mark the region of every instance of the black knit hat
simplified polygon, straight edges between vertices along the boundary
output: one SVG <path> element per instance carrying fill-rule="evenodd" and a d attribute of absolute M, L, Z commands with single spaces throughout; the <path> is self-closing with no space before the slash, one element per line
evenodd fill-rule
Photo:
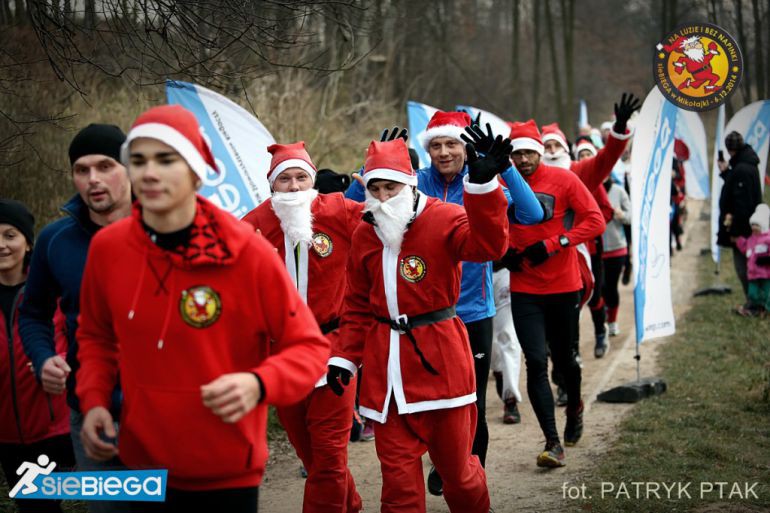
<path fill-rule="evenodd" d="M 69 152 L 70 164 L 73 165 L 76 160 L 85 155 L 95 154 L 108 156 L 119 162 L 121 146 L 126 140 L 126 136 L 120 128 L 114 125 L 104 124 L 90 124 L 81 130 L 73 139 L 69 148 Z"/>
<path fill-rule="evenodd" d="M 15 226 L 25 237 L 30 247 L 34 241 L 34 227 L 35 221 L 34 217 L 23 203 L 10 199 L 0 198 L 0 223 Z"/>
<path fill-rule="evenodd" d="M 735 131 L 731 131 L 725 138 L 725 146 L 727 150 L 733 151 L 737 151 L 741 150 L 744 146 L 744 140 L 741 134 Z"/>

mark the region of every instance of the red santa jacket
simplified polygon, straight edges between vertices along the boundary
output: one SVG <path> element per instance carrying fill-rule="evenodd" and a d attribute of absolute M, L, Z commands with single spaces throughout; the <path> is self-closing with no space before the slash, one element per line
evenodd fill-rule
<path fill-rule="evenodd" d="M 299 264 L 295 260 L 295 253 L 290 242 L 285 236 L 269 199 L 248 214 L 242 219 L 256 229 L 278 250 L 278 254 L 285 263 L 286 270 L 295 282 L 300 294 L 312 311 L 319 325 L 324 326 L 333 321 L 338 320 L 341 314 L 347 276 L 347 265 L 353 231 L 361 221 L 363 204 L 347 199 L 340 192 L 331 194 L 320 194 L 313 202 L 311 208 L 313 216 L 313 236 L 312 247 L 299 246 Z M 338 338 L 338 329 L 326 334 L 333 346 Z M 326 376 L 322 376 L 316 386 L 326 385 Z"/>
<path fill-rule="evenodd" d="M 17 444 L 29 444 L 55 436 L 69 433 L 69 408 L 66 402 L 66 394 L 52 395 L 45 392 L 30 368 L 30 362 L 23 349 L 18 329 L 18 308 L 23 298 L 23 287 L 17 294 L 14 304 L 12 320 L 6 319 L 0 311 L 0 398 L 0 443 Z M 54 336 L 56 352 L 62 355 L 66 354 L 67 346 L 64 315 L 57 308 L 54 318 Z"/>
<path fill-rule="evenodd" d="M 600 236 L 606 226 L 595 200 L 577 174 L 563 168 L 548 166 L 541 163 L 534 172 L 525 179 L 545 207 L 546 215 L 542 223 L 528 226 L 517 224 L 510 224 L 510 235 L 511 247 L 520 251 L 537 242 L 544 241 L 548 252 L 554 254 L 543 263 L 535 267 L 525 258 L 519 271 L 511 271 L 511 291 L 535 294 L 551 294 L 578 291 L 583 287 L 574 246 Z M 570 242 L 569 248 L 561 248 L 559 241 L 560 235 L 566 235 Z"/>
<path fill-rule="evenodd" d="M 305 397 L 325 370 L 329 354 L 329 342 L 321 334 L 314 317 L 299 296 L 271 245 L 261 236 L 200 196 L 189 246 L 178 251 L 166 251 L 153 244 L 141 226 L 141 207 L 135 205 L 133 215 L 100 230 L 91 243 L 82 283 L 78 337 L 80 366 L 77 378 L 77 391 L 84 413 L 96 406 L 108 407 L 113 386 L 119 369 L 124 396 L 119 444 L 120 458 L 130 468 L 168 468 L 170 486 L 182 489 L 215 489 L 254 486 L 260 484 L 267 457 L 266 432 L 267 405 L 289 405 Z M 263 400 L 239 422 L 227 425 L 202 404 L 200 387 L 222 375 L 235 372 L 255 372 L 263 385 Z"/>
<path fill-rule="evenodd" d="M 505 251 L 507 242 L 506 198 L 495 179 L 487 184 L 465 184 L 464 207 L 419 195 L 416 218 L 406 231 L 400 252 L 396 253 L 383 244 L 372 225 L 362 222 L 354 234 L 348 271 L 348 283 L 341 327 L 341 339 L 329 362 L 354 372 L 361 362 L 366 370 L 360 391 L 360 413 L 383 424 L 387 418 L 390 399 L 394 399 L 400 414 L 456 407 L 472 403 L 476 400 L 473 358 L 464 325 L 457 316 L 414 329 L 412 333 L 425 359 L 435 369 L 436 375 L 428 371 L 408 337 L 374 318 L 397 319 L 401 316 L 412 317 L 451 307 L 457 303 L 460 291 L 462 261 L 483 262 L 500 258 Z"/>

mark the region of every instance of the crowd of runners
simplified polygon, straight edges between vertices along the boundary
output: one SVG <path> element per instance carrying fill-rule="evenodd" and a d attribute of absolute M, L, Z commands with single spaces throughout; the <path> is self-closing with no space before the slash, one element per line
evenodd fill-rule
<path fill-rule="evenodd" d="M 35 218 L 21 202 L 0 198 L 0 322 L 2 329 L 0 463 L 11 488 L 21 464 L 45 454 L 63 470 L 169 469 L 165 503 L 91 501 L 89 511 L 257 511 L 259 488 L 267 461 L 266 420 L 272 405 L 306 472 L 303 512 L 359 512 L 364 506 L 348 467 L 347 448 L 351 436 L 373 438 L 382 473 L 381 512 L 425 512 L 425 490 L 444 497 L 452 512 L 487 513 L 491 507 L 484 467 L 489 446 L 486 388 L 492 371 L 507 424 L 520 423 L 522 353 L 528 396 L 543 435 L 532 449 L 532 464 L 549 469 L 566 465 L 565 447 L 579 444 L 584 426 L 580 358 L 604 358 L 619 332 L 619 282 L 628 283 L 631 275 L 628 146 L 634 132 L 628 121 L 641 102 L 625 93 L 614 106 L 615 118 L 596 129 L 585 127 L 572 143 L 556 123 L 514 122 L 505 138 L 463 112 L 436 112 L 417 142 L 430 155 L 430 166 L 416 170 L 407 130 L 388 129 L 369 143 L 364 164 L 352 181 L 320 173 L 303 141 L 269 146 L 271 197 L 239 221 L 197 193 L 208 171 L 218 167 L 193 115 L 180 106 L 158 106 L 140 114 L 127 133 L 108 123 L 84 127 L 69 144 L 71 176 L 76 193 L 61 209 L 64 215 L 34 236 Z M 747 256 L 750 280 L 766 265 L 768 214 L 764 212 L 756 233 L 730 233 L 727 240 Z M 585 306 L 593 322 L 594 355 L 579 354 L 579 318 Z M 672 190 L 672 248 L 681 245 L 677 222 L 683 210 L 678 190 Z M 61 511 L 57 501 L 16 500 L 18 511 Z M 746 291 L 766 300 L 770 274 Z M 556 426 L 555 406 L 566 405 L 566 425 Z M 433 465 L 426 482 L 421 459 L 427 451 Z M 724 223 L 734 228 L 745 221 L 735 212 Z M 741 312 L 761 311 L 754 298 Z"/>

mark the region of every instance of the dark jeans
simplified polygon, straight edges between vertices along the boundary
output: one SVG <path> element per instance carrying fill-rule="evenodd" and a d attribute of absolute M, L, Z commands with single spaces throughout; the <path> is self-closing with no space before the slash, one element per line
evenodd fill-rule
<path fill-rule="evenodd" d="M 131 502 L 131 513 L 185 513 L 198 511 L 203 512 L 252 513 L 258 512 L 258 487 L 209 490 L 195 491 L 181 490 L 167 487 L 166 492 L 165 502 Z"/>
<path fill-rule="evenodd" d="M 619 306 L 619 300 L 618 283 L 626 261 L 627 255 L 612 257 L 604 259 L 604 276 L 603 297 L 608 308 L 615 308 Z"/>
<path fill-rule="evenodd" d="M 747 265 L 747 257 L 736 247 L 732 247 L 734 266 L 737 276 L 740 281 L 747 301 L 748 301 L 748 288 Z"/>
<path fill-rule="evenodd" d="M 488 318 L 466 324 L 471 350 L 473 355 L 476 379 L 477 408 L 478 420 L 471 453 L 478 456 L 482 466 L 484 466 L 488 447 L 489 435 L 485 412 L 486 402 L 486 392 L 491 363 L 491 356 L 493 336 L 493 317 Z"/>
<path fill-rule="evenodd" d="M 547 365 L 547 347 L 549 347 L 554 366 L 563 376 L 564 386 L 568 396 L 568 408 L 576 411 L 580 404 L 581 370 L 574 357 L 572 345 L 575 338 L 575 318 L 578 314 L 579 291 L 566 293 L 540 295 L 512 292 L 511 297 L 511 307 L 515 328 L 525 359 L 527 374 L 527 388 L 529 397 L 541 428 L 547 440 L 560 440 L 555 422 L 553 397 L 548 380 Z"/>
<path fill-rule="evenodd" d="M 592 273 L 594 278 L 594 286 L 592 296 L 588 302 L 594 327 L 595 335 L 597 336 L 605 334 L 606 313 L 602 299 L 602 290 L 605 278 L 604 271 L 604 265 L 601 246 L 597 245 L 597 250 L 595 254 L 591 256 Z"/>
<path fill-rule="evenodd" d="M 69 434 L 64 434 L 28 444 L 0 444 L 0 465 L 5 476 L 10 491 L 20 478 L 15 472 L 24 461 L 35 462 L 40 455 L 45 454 L 51 462 L 56 462 L 55 472 L 60 471 L 69 471 L 76 465 Z M 41 500 L 23 499 L 14 501 L 20 513 L 61 513 L 60 500 Z"/>

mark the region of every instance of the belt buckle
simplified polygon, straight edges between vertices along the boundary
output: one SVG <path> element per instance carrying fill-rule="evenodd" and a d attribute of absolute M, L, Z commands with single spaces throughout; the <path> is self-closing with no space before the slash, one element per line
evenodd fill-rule
<path fill-rule="evenodd" d="M 396 323 L 399 327 L 398 331 L 401 335 L 406 333 L 406 329 L 408 326 L 408 316 L 405 314 L 401 314 L 396 317 L 395 321 Z"/>

